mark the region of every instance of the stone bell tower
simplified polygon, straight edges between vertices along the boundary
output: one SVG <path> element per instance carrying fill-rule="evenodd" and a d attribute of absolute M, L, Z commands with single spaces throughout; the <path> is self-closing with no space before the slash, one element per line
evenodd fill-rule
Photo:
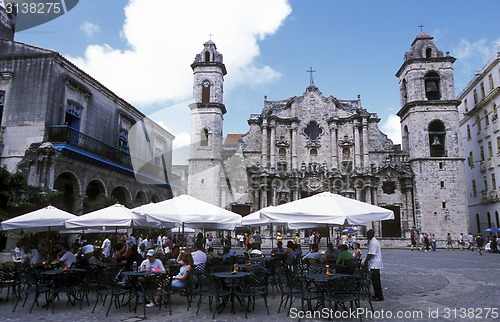
<path fill-rule="evenodd" d="M 437 239 L 444 239 L 449 231 L 455 237 L 459 234 L 468 232 L 467 204 L 464 166 L 459 131 L 459 117 L 458 108 L 459 102 L 455 98 L 453 64 L 456 59 L 440 51 L 433 42 L 433 37 L 421 31 L 411 45 L 410 49 L 405 53 L 404 62 L 396 74 L 399 79 L 401 102 L 401 108 L 397 114 L 401 120 L 403 150 L 409 154 L 409 161 L 414 174 L 414 209 L 416 228 L 419 232 L 434 233 Z"/>
<path fill-rule="evenodd" d="M 223 77 L 227 74 L 222 55 L 217 50 L 215 43 L 210 40 L 204 43 L 204 49 L 196 56 L 194 62 L 190 65 L 194 72 L 193 97 L 193 103 L 189 105 L 191 112 L 191 143 L 189 163 L 188 194 L 201 200 L 220 206 L 222 161 L 223 115 L 227 112 L 223 100 Z"/>

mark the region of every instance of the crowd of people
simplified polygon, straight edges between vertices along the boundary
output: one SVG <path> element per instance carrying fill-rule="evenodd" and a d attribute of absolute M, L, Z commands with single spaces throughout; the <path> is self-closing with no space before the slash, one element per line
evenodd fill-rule
<path fill-rule="evenodd" d="M 485 251 L 493 253 L 500 253 L 500 236 L 491 234 L 484 238 L 481 233 L 474 235 L 470 233 L 466 236 L 461 232 L 455 240 L 452 234 L 448 233 L 446 237 L 446 247 L 448 251 L 454 249 L 474 251 L 476 248 L 481 256 L 484 250 Z M 436 251 L 437 247 L 437 240 L 435 235 L 422 232 L 417 239 L 416 233 L 411 233 L 411 244 L 410 249 L 428 252 L 429 251 Z"/>

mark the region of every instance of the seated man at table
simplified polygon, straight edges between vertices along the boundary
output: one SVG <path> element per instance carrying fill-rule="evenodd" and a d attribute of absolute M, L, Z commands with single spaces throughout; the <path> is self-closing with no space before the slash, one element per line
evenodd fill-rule
<path fill-rule="evenodd" d="M 147 259 L 142 262 L 139 269 L 141 271 L 150 271 L 161 272 L 165 272 L 165 269 L 163 264 L 160 260 L 155 257 L 155 250 L 151 249 L 147 251 L 146 257 Z"/>
<path fill-rule="evenodd" d="M 221 258 L 223 263 L 232 261 L 233 256 L 235 258 L 236 258 L 236 254 L 230 250 L 230 247 L 226 246 L 224 246 L 223 250 L 223 254 Z"/>
<path fill-rule="evenodd" d="M 310 261 L 316 261 L 319 263 L 323 261 L 323 259 L 320 253 L 319 252 L 319 245 L 315 243 L 316 244 L 312 244 L 311 248 L 311 252 L 310 252 L 303 257 L 303 260 Z M 312 260 L 309 260 L 310 259 Z"/>
<path fill-rule="evenodd" d="M 149 249 L 146 254 L 147 259 L 142 262 L 139 268 L 139 271 L 151 271 L 159 273 L 166 273 L 163 263 L 159 259 L 155 258 L 155 253 L 154 249 Z M 149 307 L 153 307 L 159 303 L 160 297 L 156 295 L 153 300 L 145 306 Z M 156 280 L 158 290 L 159 289 L 162 288 L 162 284 L 166 281 L 162 279 Z M 145 284 L 145 280 L 143 277 L 139 277 L 138 281 Z"/>
<path fill-rule="evenodd" d="M 327 246 L 327 250 L 326 250 L 324 255 L 325 257 L 325 262 L 330 263 L 336 263 L 336 261 L 338 254 L 340 254 L 341 250 L 340 252 L 339 248 L 335 248 L 332 243 L 328 243 Z"/>
<path fill-rule="evenodd" d="M 340 244 L 339 247 L 341 251 L 336 260 L 336 264 L 344 267 L 337 267 L 340 273 L 352 274 L 355 267 L 355 264 L 353 255 L 348 250 L 348 245 L 346 244 Z"/>
<path fill-rule="evenodd" d="M 65 263 L 66 268 L 70 268 L 73 263 L 76 262 L 76 257 L 70 250 L 68 244 L 63 244 L 61 250 L 61 251 L 58 255 L 58 261 L 62 263 Z"/>
<path fill-rule="evenodd" d="M 194 247 L 194 251 L 191 254 L 192 257 L 194 262 L 194 265 L 205 264 L 207 261 L 207 256 L 203 250 L 203 245 L 200 243 L 195 243 Z"/>
<path fill-rule="evenodd" d="M 285 248 L 283 248 L 283 244 L 282 241 L 278 241 L 277 243 L 277 247 L 273 248 L 271 252 L 273 254 L 280 254 L 284 252 L 285 250 Z"/>
<path fill-rule="evenodd" d="M 42 264 L 46 264 L 50 263 L 50 258 L 49 258 L 47 249 L 45 247 L 41 247 L 40 249 L 39 247 L 37 254 L 32 257 L 31 262 L 30 261 L 31 266 L 36 265 Z"/>
<path fill-rule="evenodd" d="M 134 243 L 131 247 L 131 251 L 129 255 L 126 258 L 125 270 L 132 270 L 134 261 L 135 262 L 138 263 L 142 263 L 144 259 L 140 254 L 139 254 L 137 245 L 135 244 Z"/>
<path fill-rule="evenodd" d="M 260 245 L 256 243 L 253 243 L 252 248 L 250 251 L 250 257 L 254 258 L 256 257 L 260 257 L 264 254 L 263 253 L 260 249 Z"/>

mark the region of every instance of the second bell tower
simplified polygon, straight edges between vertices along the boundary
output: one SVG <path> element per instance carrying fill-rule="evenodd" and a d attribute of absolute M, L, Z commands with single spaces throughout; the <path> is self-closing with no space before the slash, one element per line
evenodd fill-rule
<path fill-rule="evenodd" d="M 456 235 L 468 232 L 468 223 L 465 175 L 459 130 L 459 119 L 458 108 L 459 102 L 455 98 L 453 64 L 456 59 L 439 51 L 433 41 L 433 37 L 421 31 L 405 54 L 404 63 L 395 75 L 399 78 L 401 101 L 401 108 L 397 114 L 401 118 L 402 148 L 409 156 L 409 162 L 414 175 L 413 193 L 414 197 L 414 219 L 415 227 L 406 227 L 422 232 L 435 234 L 437 239 L 445 239 L 448 232 Z"/>
<path fill-rule="evenodd" d="M 191 65 L 194 77 L 193 90 L 193 103 L 189 105 L 191 112 L 191 143 L 189 165 L 188 194 L 201 200 L 220 206 L 220 200 L 222 160 L 223 116 L 227 111 L 223 102 L 223 76 L 227 74 L 222 55 L 217 50 L 215 43 L 210 40 L 204 44 L 204 49 L 196 56 L 194 61 Z"/>

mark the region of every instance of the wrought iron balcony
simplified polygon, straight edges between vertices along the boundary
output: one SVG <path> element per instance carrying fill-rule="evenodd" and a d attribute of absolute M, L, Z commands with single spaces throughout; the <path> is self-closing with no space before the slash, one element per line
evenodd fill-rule
<path fill-rule="evenodd" d="M 129 152 L 120 148 L 107 144 L 93 137 L 78 131 L 66 125 L 49 126 L 49 141 L 53 143 L 64 143 L 90 153 L 105 160 L 112 162 L 132 170 L 132 164 Z"/>

